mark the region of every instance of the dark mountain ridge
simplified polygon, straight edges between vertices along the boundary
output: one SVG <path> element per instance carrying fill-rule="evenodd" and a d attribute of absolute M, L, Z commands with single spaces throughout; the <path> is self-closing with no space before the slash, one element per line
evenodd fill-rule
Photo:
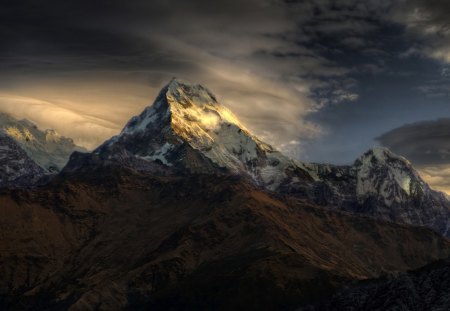
<path fill-rule="evenodd" d="M 79 173 L 57 178 L 47 185 L 34 190 L 20 189 L 3 191 L 0 195 L 0 207 L 3 218 L 3 227 L 14 233 L 14 239 L 5 234 L 0 240 L 3 275 L 2 284 L 4 309 L 29 308 L 84 310 L 94 308 L 101 310 L 117 310 L 125 308 L 189 309 L 210 308 L 288 309 L 329 296 L 338 288 L 349 281 L 376 277 L 382 274 L 418 268 L 429 262 L 450 256 L 450 243 L 427 229 L 385 223 L 368 218 L 352 216 L 324 209 L 304 201 L 294 200 L 282 202 L 237 176 L 213 176 L 206 174 L 178 176 L 164 176 L 139 173 L 114 167 L 102 167 L 89 174 Z"/>

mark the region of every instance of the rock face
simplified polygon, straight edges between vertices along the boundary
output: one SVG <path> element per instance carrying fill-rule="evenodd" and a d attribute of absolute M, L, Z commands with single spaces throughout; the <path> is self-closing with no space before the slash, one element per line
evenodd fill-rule
<path fill-rule="evenodd" d="M 352 166 L 338 166 L 315 164 L 306 164 L 307 169 L 316 181 L 314 199 L 321 204 L 342 210 L 365 215 L 389 221 L 428 227 L 448 237 L 450 224 L 450 205 L 446 196 L 442 193 L 432 190 L 422 179 L 417 172 L 405 158 L 396 155 L 384 148 L 377 147 L 364 153 Z"/>
<path fill-rule="evenodd" d="M 214 95 L 202 85 L 194 85 L 178 79 L 173 79 L 167 86 L 163 88 L 153 105 L 148 107 L 138 116 L 133 117 L 118 136 L 113 137 L 93 152 L 104 157 L 115 157 L 117 150 L 126 151 L 139 158 L 148 161 L 156 161 L 170 167 L 186 170 L 190 172 L 205 173 L 225 172 L 231 174 L 246 175 L 259 185 L 274 190 L 282 183 L 288 183 L 290 179 L 310 180 L 309 175 L 293 161 L 256 137 L 245 128 L 234 114 L 218 102 Z"/>
<path fill-rule="evenodd" d="M 447 260 L 437 262 L 417 270 L 410 272 L 384 277 L 378 280 L 367 281 L 358 283 L 342 291 L 330 300 L 332 301 L 322 306 L 308 307 L 301 310 L 310 311 L 329 310 L 408 310 L 415 311 L 428 310 L 433 311 L 444 310 L 448 310 L 450 303 L 450 262 Z"/>
<path fill-rule="evenodd" d="M 0 133 L 0 187 L 14 187 L 27 185 L 31 185 L 36 182 L 42 177 L 44 176 L 44 170 L 31 159 L 18 143 L 5 134 Z"/>
<path fill-rule="evenodd" d="M 4 133 L 18 143 L 31 159 L 44 169 L 48 173 L 55 173 L 61 170 L 67 162 L 72 152 L 77 151 L 87 151 L 83 148 L 75 145 L 72 139 L 60 135 L 53 130 L 48 130 L 42 131 L 34 124 L 26 119 L 22 120 L 18 120 L 9 115 L 4 113 L 0 113 L 0 131 Z"/>

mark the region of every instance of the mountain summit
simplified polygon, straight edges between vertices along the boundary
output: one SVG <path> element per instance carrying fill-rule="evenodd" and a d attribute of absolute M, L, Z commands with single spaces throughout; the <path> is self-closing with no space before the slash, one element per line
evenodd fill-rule
<path fill-rule="evenodd" d="M 231 111 L 217 101 L 216 97 L 206 88 L 200 85 L 191 84 L 182 80 L 174 78 L 160 93 L 153 105 L 148 107 L 139 115 L 134 117 L 129 121 L 120 134 L 107 141 L 93 152 L 97 154 L 109 154 L 111 150 L 124 150 L 141 159 L 149 161 L 156 161 L 170 167 L 186 169 L 192 172 L 224 172 L 247 175 L 259 184 L 274 190 L 289 178 L 288 169 L 301 170 L 294 162 L 259 139 L 246 128 Z M 304 172 L 303 177 L 308 178 L 308 174 Z"/>
<path fill-rule="evenodd" d="M 305 164 L 308 171 L 313 177 L 316 182 L 314 200 L 320 204 L 346 211 L 365 215 L 384 220 L 400 223 L 404 223 L 428 227 L 446 236 L 450 236 L 450 203 L 445 194 L 433 190 L 420 176 L 408 160 L 395 154 L 386 148 L 376 147 L 367 151 L 350 166 L 339 166 L 320 164 Z"/>

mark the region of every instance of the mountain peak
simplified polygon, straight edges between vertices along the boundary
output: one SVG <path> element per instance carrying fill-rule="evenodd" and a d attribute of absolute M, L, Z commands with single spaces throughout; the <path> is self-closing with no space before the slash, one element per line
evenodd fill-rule
<path fill-rule="evenodd" d="M 366 158 L 372 158 L 373 163 L 374 162 L 381 163 L 385 163 L 388 161 L 397 161 L 402 162 L 407 166 L 411 166 L 411 163 L 405 158 L 392 152 L 392 151 L 387 148 L 380 146 L 375 146 L 364 153 L 358 160 L 364 162 L 365 157 Z"/>
<path fill-rule="evenodd" d="M 48 173 L 58 171 L 64 167 L 68 160 L 70 155 L 74 151 L 86 151 L 85 149 L 74 144 L 72 139 L 59 134 L 54 130 L 50 129 L 44 130 L 39 129 L 38 126 L 31 121 L 26 119 L 19 120 L 8 114 L 0 112 L 0 132 L 2 132 L 19 144 L 32 160 L 36 162 L 40 166 Z"/>
<path fill-rule="evenodd" d="M 405 201 L 409 197 L 414 195 L 418 191 L 422 192 L 425 191 L 426 185 L 408 160 L 401 156 L 395 154 L 387 148 L 381 147 L 374 147 L 366 152 L 356 161 L 354 166 L 357 173 L 357 192 L 362 201 L 373 195 L 381 195 L 386 205 L 390 206 L 395 203 L 399 203 Z"/>
<path fill-rule="evenodd" d="M 173 78 L 161 91 L 153 105 L 149 106 L 139 115 L 132 118 L 126 125 L 121 134 L 130 134 L 144 131 L 149 127 L 163 127 L 169 125 L 181 136 L 187 139 L 186 134 L 196 134 L 192 136 L 205 136 L 204 133 L 218 128 L 220 124 L 226 123 L 235 125 L 247 131 L 234 114 L 229 111 L 226 107 L 219 103 L 214 95 L 205 87 L 199 84 L 194 84 L 178 78 Z"/>
<path fill-rule="evenodd" d="M 273 153 L 273 148 L 260 140 L 247 129 L 230 110 L 220 103 L 214 95 L 204 86 L 188 82 L 174 77 L 160 92 L 153 105 L 148 107 L 139 115 L 131 118 L 119 136 L 114 137 L 98 148 L 95 152 L 100 153 L 107 148 L 120 145 L 132 154 L 146 160 L 153 161 L 158 160 L 168 166 L 176 165 L 181 161 L 190 161 L 185 159 L 186 148 L 192 150 L 215 166 L 235 172 L 246 172 L 253 171 L 257 163 L 267 163 L 266 152 Z"/>
<path fill-rule="evenodd" d="M 190 104 L 196 105 L 200 107 L 215 105 L 219 105 L 215 96 L 205 87 L 199 84 L 193 84 L 185 80 L 177 78 L 173 78 L 167 86 L 167 97 L 171 99 L 182 104 L 187 104 L 188 108 Z"/>

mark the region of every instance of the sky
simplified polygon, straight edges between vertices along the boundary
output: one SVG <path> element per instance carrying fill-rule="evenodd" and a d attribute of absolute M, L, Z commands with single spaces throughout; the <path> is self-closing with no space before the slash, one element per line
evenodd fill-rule
<path fill-rule="evenodd" d="M 174 77 L 205 85 L 257 135 L 293 157 L 304 161 L 349 164 L 370 147 L 382 145 L 411 160 L 428 182 L 437 189 L 450 192 L 450 25 L 448 21 L 450 2 L 431 0 L 344 0 L 340 1 L 276 0 L 191 0 L 120 1 L 116 0 L 77 1 L 33 0 L 14 1 L 6 0 L 0 4 L 0 111 L 31 120 L 43 128 L 53 128 L 88 148 L 93 148 L 121 130 L 128 119 L 152 103 L 160 89 Z"/>

